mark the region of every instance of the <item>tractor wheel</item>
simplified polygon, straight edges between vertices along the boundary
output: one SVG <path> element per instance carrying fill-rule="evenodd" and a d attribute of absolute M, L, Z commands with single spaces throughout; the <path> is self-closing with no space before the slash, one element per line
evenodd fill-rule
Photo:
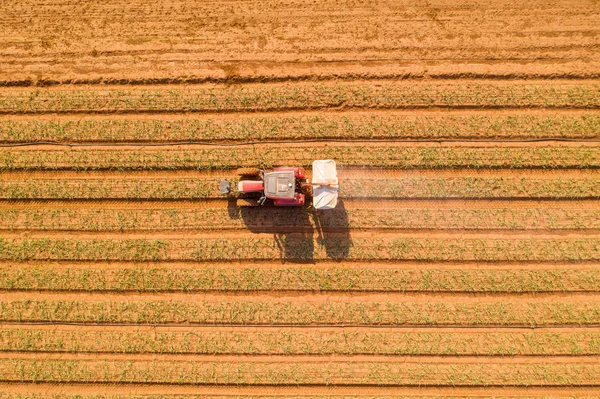
<path fill-rule="evenodd" d="M 238 198 L 236 203 L 237 207 L 255 207 L 260 206 L 257 199 L 249 198 Z"/>
<path fill-rule="evenodd" d="M 313 187 L 311 183 L 305 182 L 300 183 L 301 191 L 307 195 L 312 196 L 313 192 Z"/>
<path fill-rule="evenodd" d="M 260 176 L 261 171 L 257 168 L 241 168 L 237 169 L 237 174 L 240 176 L 256 177 Z"/>

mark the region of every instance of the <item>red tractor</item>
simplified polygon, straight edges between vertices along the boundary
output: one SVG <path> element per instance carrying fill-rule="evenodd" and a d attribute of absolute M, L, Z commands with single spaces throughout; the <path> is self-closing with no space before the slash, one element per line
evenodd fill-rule
<path fill-rule="evenodd" d="M 304 206 L 307 197 L 313 196 L 313 206 L 317 209 L 333 209 L 337 203 L 338 182 L 335 161 L 331 160 L 313 161 L 313 173 L 312 184 L 306 179 L 304 167 L 276 167 L 270 173 L 259 169 L 249 168 L 239 169 L 237 174 L 241 177 L 236 188 L 241 197 L 240 205 L 260 206 L 270 203 L 276 206 Z M 223 179 L 220 183 L 220 193 L 225 194 L 231 194 L 231 183 Z"/>

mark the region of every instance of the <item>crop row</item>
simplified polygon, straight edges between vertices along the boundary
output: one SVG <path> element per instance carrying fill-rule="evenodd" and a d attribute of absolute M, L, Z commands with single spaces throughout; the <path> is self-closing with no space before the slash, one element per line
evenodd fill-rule
<path fill-rule="evenodd" d="M 162 240 L 140 239 L 50 239 L 46 238 L 32 239 L 0 239 L 0 260 L 111 260 L 130 261 L 187 260 L 192 261 L 215 260 L 229 261 L 234 260 L 324 260 L 328 259 L 371 260 L 418 260 L 441 261 L 449 260 L 474 261 L 569 261 L 600 260 L 600 238 L 525 239 L 521 238 L 504 239 L 480 238 L 352 238 L 347 234 L 334 234 L 323 237 L 316 237 L 312 234 L 300 233 L 276 234 L 274 237 L 173 239 Z"/>
<path fill-rule="evenodd" d="M 555 299 L 543 301 L 518 297 L 509 299 L 497 299 L 484 301 L 455 299 L 451 301 L 437 300 L 425 300 L 414 302 L 409 300 L 375 301 L 364 298 L 359 302 L 344 298 L 336 300 L 304 300 L 275 298 L 269 301 L 254 297 L 235 299 L 218 299 L 194 301 L 158 300 L 85 300 L 35 299 L 15 300 L 1 299 L 0 304 L 0 321 L 13 322 L 119 323 L 146 324 L 191 323 L 225 325 L 389 325 L 486 326 L 496 325 L 507 326 L 600 325 L 600 302 L 594 298 L 581 301 Z"/>
<path fill-rule="evenodd" d="M 393 199 L 418 198 L 600 198 L 600 178 L 563 178 L 491 177 L 408 177 L 391 179 L 346 178 L 340 187 L 339 194 L 341 198 L 382 198 Z M 29 179 L 0 181 L 0 198 L 9 200 L 30 199 L 186 199 L 225 198 L 219 192 L 219 178 L 93 178 L 83 179 Z"/>
<path fill-rule="evenodd" d="M 217 230 L 250 230 L 255 232 L 319 230 L 356 228 L 401 229 L 470 229 L 487 230 L 506 229 L 549 230 L 572 229 L 600 229 L 600 209 L 544 208 L 426 208 L 412 207 L 388 209 L 373 209 L 351 208 L 340 200 L 336 209 L 326 212 L 315 212 L 303 209 L 261 207 L 249 208 L 230 206 L 226 209 L 220 208 L 205 208 L 123 209 L 62 208 L 58 209 L 40 208 L 20 208 L 0 209 L 0 230 L 61 230 L 84 231 L 106 231 Z"/>
<path fill-rule="evenodd" d="M 378 179 L 344 179 L 344 185 L 340 187 L 340 195 L 347 198 L 366 198 L 373 197 L 374 193 L 381 198 L 534 198 L 600 198 L 600 179 L 592 178 L 545 178 L 541 179 L 524 177 L 460 177 L 456 178 L 440 177 L 436 178 L 424 177 L 414 178 Z"/>
<path fill-rule="evenodd" d="M 171 112 L 175 111 L 198 112 L 250 111 L 300 109 L 316 109 L 336 107 L 361 108 L 446 107 L 552 107 L 591 108 L 600 106 L 600 85 L 585 83 L 556 84 L 552 82 L 512 84 L 494 82 L 485 84 L 460 82 L 429 84 L 410 82 L 395 82 L 375 85 L 367 83 L 343 83 L 331 85 L 317 84 L 241 86 L 222 86 L 211 88 L 185 88 L 163 89 L 130 88 L 106 89 L 35 89 L 3 91 L 0 95 L 0 109 L 5 113 L 114 112 Z"/>
<path fill-rule="evenodd" d="M 240 167 L 258 167 L 268 168 L 285 164 L 309 167 L 315 159 L 335 159 L 339 166 L 386 167 L 406 169 L 475 168 L 600 168 L 600 146 L 572 146 L 556 145 L 534 146 L 459 146 L 443 145 L 435 146 L 425 145 L 409 146 L 396 144 L 369 146 L 339 145 L 328 146 L 293 145 L 287 146 L 262 145 L 249 147 L 199 149 L 195 147 L 187 149 L 101 149 L 97 148 L 60 150 L 22 150 L 0 151 L 0 170 L 178 170 L 219 170 Z"/>
<path fill-rule="evenodd" d="M 111 199 L 119 198 L 130 199 L 190 199 L 213 198 L 225 198 L 218 191 L 219 178 L 161 178 L 155 179 L 125 178 L 115 179 L 89 178 L 64 180 L 52 179 L 37 179 L 7 180 L 0 182 L 0 198 L 9 199 Z"/>
<path fill-rule="evenodd" d="M 326 267 L 305 267 L 268 268 L 252 266 L 218 267 L 207 265 L 191 268 L 141 266 L 121 268 L 54 268 L 49 265 L 25 266 L 14 264 L 0 267 L 0 290 L 16 290 L 148 292 L 273 291 L 421 292 L 507 292 L 511 293 L 532 292 L 591 292 L 600 291 L 600 270 L 554 269 L 523 270 L 519 269 L 436 269 L 370 268 L 366 265 Z"/>
<path fill-rule="evenodd" d="M 199 330 L 181 331 L 93 330 L 43 330 L 18 328 L 0 330 L 0 351 L 40 352 L 104 353 L 218 354 L 249 355 L 393 355 L 476 356 L 480 355 L 493 356 L 569 355 L 574 356 L 600 355 L 600 332 L 573 332 L 399 332 L 327 331 L 318 329 L 310 332 L 298 331 L 221 331 Z"/>
<path fill-rule="evenodd" d="M 0 141 L 15 142 L 48 141 L 71 142 L 157 142 L 180 141 L 217 141 L 230 140 L 241 141 L 270 140 L 367 138 L 384 139 L 459 139 L 474 138 L 478 139 L 497 138 L 514 139 L 556 137 L 569 138 L 598 138 L 600 134 L 600 115 L 562 115 L 544 116 L 515 114 L 508 116 L 473 115 L 461 116 L 414 116 L 376 115 L 362 116 L 330 115 L 267 117 L 249 117 L 232 119 L 215 117 L 208 119 L 107 119 L 30 120 L 23 121 L 15 120 L 0 121 Z"/>
<path fill-rule="evenodd" d="M 217 362 L 199 361 L 155 360 L 126 361 L 114 360 L 49 360 L 0 359 L 0 377 L 3 381 L 16 382 L 31 382 L 126 383 L 155 383 L 214 385 L 374 385 L 401 386 L 563 386 L 598 386 L 600 379 L 600 363 L 555 363 L 539 362 L 504 364 L 486 364 L 479 362 L 451 364 L 447 363 L 379 362 L 355 361 L 345 363 L 308 361 L 290 363 L 277 361 L 221 361 Z"/>

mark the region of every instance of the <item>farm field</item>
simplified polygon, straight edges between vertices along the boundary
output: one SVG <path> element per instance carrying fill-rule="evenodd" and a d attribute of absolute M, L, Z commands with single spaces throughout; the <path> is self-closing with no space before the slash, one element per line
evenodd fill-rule
<path fill-rule="evenodd" d="M 228 1 L 224 2 L 115 0 L 99 2 L 17 0 L 0 4 L 0 399 L 383 399 L 600 398 L 600 4 L 594 0 L 554 1 L 390 1 Z M 239 181 L 238 167 L 303 166 L 310 179 L 313 160 L 336 159 L 340 184 L 338 206 L 329 212 L 305 208 L 244 207 L 219 193 L 219 180 Z"/>

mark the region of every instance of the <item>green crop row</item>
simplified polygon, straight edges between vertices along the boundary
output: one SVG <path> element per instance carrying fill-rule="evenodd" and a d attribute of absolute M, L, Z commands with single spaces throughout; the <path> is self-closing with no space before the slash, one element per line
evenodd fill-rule
<path fill-rule="evenodd" d="M 409 146 L 397 144 L 366 146 L 343 145 L 323 146 L 296 145 L 284 146 L 265 145 L 249 147 L 198 149 L 111 149 L 107 150 L 95 148 L 85 149 L 20 150 L 0 151 L 0 170 L 180 170 L 220 170 L 241 167 L 258 167 L 269 168 L 286 164 L 301 166 L 309 168 L 315 159 L 335 159 L 340 167 L 351 166 L 389 167 L 403 169 L 474 168 L 600 168 L 600 146 L 573 146 L 555 145 L 533 146 L 474 146 L 470 147 L 445 145 L 433 146 L 427 145 Z"/>
<path fill-rule="evenodd" d="M 468 261 L 566 261 L 600 260 L 600 238 L 525 239 L 459 238 L 356 238 L 346 234 L 337 234 L 324 237 L 316 237 L 311 233 L 289 233 L 267 238 L 213 238 L 157 240 L 141 239 L 28 239 L 0 239 L 0 260 L 109 260 L 130 261 L 187 260 L 191 261 L 218 260 L 224 261 L 241 260 L 325 260 L 329 259 L 370 260 L 418 260 L 441 261 L 449 260 Z"/>
<path fill-rule="evenodd" d="M 340 186 L 340 196 L 347 198 L 372 198 L 376 192 L 377 197 L 394 199 L 405 198 L 590 198 L 600 198 L 600 179 L 592 178 L 545 178 L 541 179 L 522 177 L 477 177 L 459 177 L 455 178 L 443 177 L 435 178 L 425 177 L 386 179 L 344 179 L 344 185 Z"/>
<path fill-rule="evenodd" d="M 399 332 L 328 331 L 318 330 L 308 332 L 298 331 L 211 331 L 206 329 L 182 331 L 96 330 L 42 330 L 18 328 L 0 330 L 0 351 L 88 353 L 129 353 L 242 355 L 364 355 L 503 356 L 531 356 L 562 355 L 577 356 L 600 355 L 600 332 L 578 332 Z"/>
<path fill-rule="evenodd" d="M 600 198 L 600 178 L 572 178 L 482 177 L 442 177 L 438 178 L 424 177 L 408 177 L 391 179 L 346 178 L 340 187 L 339 194 L 341 198 L 381 198 L 394 199 L 417 198 Z M 9 200 L 30 199 L 186 199 L 225 198 L 219 192 L 219 178 L 119 178 L 94 178 L 80 179 L 29 179 L 0 181 L 0 198 Z"/>
<path fill-rule="evenodd" d="M 509 299 L 497 299 L 482 301 L 476 299 L 424 300 L 413 302 L 408 300 L 384 301 L 376 302 L 363 298 L 359 301 L 351 301 L 346 298 L 335 300 L 325 299 L 281 299 L 263 300 L 253 297 L 238 299 L 226 299 L 218 299 L 194 301 L 156 300 L 77 300 L 39 300 L 35 299 L 15 300 L 0 299 L 0 321 L 13 322 L 46 322 L 158 324 L 183 323 L 238 325 L 396 325 L 477 326 L 505 325 L 518 326 L 589 325 L 600 325 L 600 303 L 596 297 L 581 301 L 555 299 L 551 301 L 517 297 Z"/>
<path fill-rule="evenodd" d="M 352 208 L 340 201 L 337 208 L 327 212 L 314 212 L 306 209 L 250 207 L 236 207 L 232 201 L 228 208 L 207 208 L 121 209 L 63 208 L 59 209 L 39 208 L 20 208 L 0 209 L 0 230 L 62 230 L 85 231 L 110 231 L 209 230 L 248 229 L 255 232 L 278 231 L 282 232 L 304 230 L 361 228 L 394 229 L 471 229 L 488 230 L 505 229 L 550 230 L 573 229 L 579 230 L 600 228 L 600 209 L 544 208 L 424 208 L 412 207 L 387 209 L 372 209 Z"/>
<path fill-rule="evenodd" d="M 562 115 L 544 116 L 515 114 L 508 116 L 472 115 L 464 116 L 419 116 L 371 115 L 367 116 L 325 115 L 305 116 L 192 119 L 98 119 L 94 120 L 76 119 L 43 121 L 39 120 L 14 120 L 0 121 L 0 141 L 15 142 L 48 141 L 73 142 L 139 142 L 248 140 L 339 139 L 389 138 L 406 139 L 460 139 L 473 138 L 477 139 L 496 138 L 514 139 L 556 137 L 569 138 L 598 138 L 600 134 L 600 115 Z"/>
<path fill-rule="evenodd" d="M 0 198 L 9 199 L 113 199 L 117 198 L 130 199 L 185 199 L 218 198 L 224 197 L 218 191 L 219 178 L 169 178 L 149 179 L 131 178 L 109 179 L 87 178 L 89 179 L 40 179 L 6 180 L 0 182 Z"/>
<path fill-rule="evenodd" d="M 217 362 L 199 361 L 153 360 L 126 361 L 114 360 L 42 360 L 0 359 L 0 377 L 3 381 L 18 382 L 46 382 L 113 383 L 221 385 L 361 385 L 416 386 L 600 386 L 600 363 L 560 363 L 534 362 L 509 364 L 497 363 L 486 364 L 479 362 L 463 363 L 431 362 L 421 363 L 390 361 L 382 362 L 353 361 L 344 363 L 311 361 L 295 362 L 269 361 L 221 361 Z"/>
<path fill-rule="evenodd" d="M 520 84 L 498 83 L 464 83 L 424 84 L 410 81 L 378 84 L 362 83 L 342 83 L 333 85 L 315 84 L 302 84 L 243 86 L 220 86 L 212 88 L 186 88 L 164 89 L 129 88 L 91 90 L 87 89 L 51 89 L 43 88 L 6 91 L 0 94 L 0 108 L 5 113 L 114 112 L 163 112 L 182 111 L 193 112 L 210 111 L 215 112 L 329 108 L 333 107 L 362 108 L 445 107 L 549 107 L 594 108 L 600 106 L 600 85 L 572 83 L 565 84 L 549 83 L 530 83 Z"/>
<path fill-rule="evenodd" d="M 144 266 L 120 268 L 53 268 L 49 265 L 22 266 L 14 264 L 0 267 L 0 290 L 93 291 L 181 292 L 208 291 L 331 291 L 368 292 L 372 291 L 391 292 L 508 292 L 512 293 L 531 292 L 591 292 L 600 291 L 600 270 L 554 269 L 550 270 L 458 269 L 413 269 L 391 268 L 373 269 L 366 266 L 303 267 L 269 268 L 251 266 L 247 267 L 238 266 L 229 268 L 206 265 L 196 268 L 181 268 L 174 266 L 166 268 Z"/>

